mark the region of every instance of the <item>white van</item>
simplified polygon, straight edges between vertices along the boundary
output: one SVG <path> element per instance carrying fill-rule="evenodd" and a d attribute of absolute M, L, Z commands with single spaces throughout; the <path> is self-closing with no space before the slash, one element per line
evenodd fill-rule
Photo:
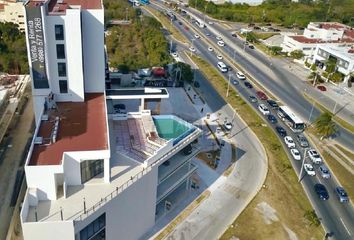
<path fill-rule="evenodd" d="M 228 70 L 226 65 L 224 64 L 226 63 L 224 63 L 220 61 L 220 62 L 217 63 L 217 65 L 218 67 L 221 72 L 226 73 Z"/>

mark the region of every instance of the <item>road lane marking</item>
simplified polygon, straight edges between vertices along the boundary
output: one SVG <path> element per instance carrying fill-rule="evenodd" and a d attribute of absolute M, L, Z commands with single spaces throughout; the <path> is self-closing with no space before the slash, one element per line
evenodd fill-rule
<path fill-rule="evenodd" d="M 342 223 L 347 232 L 348 232 L 349 236 L 351 236 L 351 233 L 345 224 L 342 218 L 340 218 L 340 220 Z"/>

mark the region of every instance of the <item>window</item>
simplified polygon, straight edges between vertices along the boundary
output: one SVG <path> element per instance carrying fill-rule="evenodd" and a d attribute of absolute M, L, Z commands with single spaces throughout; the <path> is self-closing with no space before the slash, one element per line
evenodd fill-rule
<path fill-rule="evenodd" d="M 89 240 L 87 239 L 94 240 L 105 240 L 105 227 L 106 223 L 105 218 L 105 213 L 104 213 L 80 231 L 80 240 Z"/>
<path fill-rule="evenodd" d="M 68 93 L 68 91 L 67 80 L 59 80 L 59 85 L 60 93 Z"/>
<path fill-rule="evenodd" d="M 66 77 L 66 64 L 64 63 L 58 63 L 58 76 L 61 77 Z"/>
<path fill-rule="evenodd" d="M 55 25 L 55 39 L 58 40 L 64 40 L 64 32 L 63 25 Z"/>
<path fill-rule="evenodd" d="M 65 59 L 65 51 L 64 44 L 58 44 L 56 45 L 57 57 L 59 59 Z"/>
<path fill-rule="evenodd" d="M 86 182 L 104 171 L 104 161 L 102 160 L 85 160 L 87 161 L 83 161 L 80 163 L 81 173 L 81 181 L 82 183 Z"/>

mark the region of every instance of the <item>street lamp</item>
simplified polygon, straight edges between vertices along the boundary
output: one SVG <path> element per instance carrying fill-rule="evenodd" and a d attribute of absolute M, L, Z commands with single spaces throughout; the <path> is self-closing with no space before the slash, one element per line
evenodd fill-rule
<path fill-rule="evenodd" d="M 303 161 L 302 162 L 300 171 L 299 176 L 298 182 L 302 181 L 301 180 L 303 170 L 305 161 L 306 155 L 308 148 L 305 148 L 303 157 Z"/>
<path fill-rule="evenodd" d="M 208 1 L 206 5 L 205 4 L 204 18 L 204 25 L 205 23 L 207 11 L 206 13 L 207 10 L 207 7 L 209 3 Z"/>
<path fill-rule="evenodd" d="M 229 76 L 228 74 L 229 78 L 228 79 L 228 84 L 226 96 L 227 98 L 229 96 L 230 84 L 231 79 L 231 75 L 229 72 Z"/>

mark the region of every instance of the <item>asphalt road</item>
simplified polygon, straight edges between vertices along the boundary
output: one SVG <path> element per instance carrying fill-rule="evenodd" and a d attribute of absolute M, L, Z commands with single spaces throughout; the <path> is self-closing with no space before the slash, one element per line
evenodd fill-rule
<path fill-rule="evenodd" d="M 336 186 L 338 186 L 338 182 L 333 177 L 330 179 L 324 179 L 317 174 L 314 178 L 305 174 L 301 181 L 307 195 L 327 232 L 333 232 L 332 239 L 336 239 L 340 240 L 345 239 L 354 239 L 354 210 L 352 204 L 340 204 L 333 191 Z M 301 109 L 298 113 L 304 112 L 309 115 L 312 107 L 302 96 L 297 94 L 296 87 L 286 81 L 279 82 L 275 84 L 269 80 L 268 74 L 263 72 L 264 71 L 237 54 L 236 61 L 239 65 L 242 60 L 244 64 L 249 65 L 247 71 L 252 70 L 254 77 L 259 76 L 258 81 L 267 82 L 272 86 L 272 91 L 277 97 L 276 92 L 281 92 L 284 96 L 290 102 L 289 106 L 294 109 Z M 215 50 L 211 52 L 206 49 L 210 46 L 200 39 L 195 39 L 195 33 L 191 27 L 187 31 L 184 27 L 185 23 L 184 21 L 181 26 L 178 21 L 174 21 L 176 27 L 190 40 L 194 39 L 193 44 L 196 49 L 195 53 L 190 52 L 190 54 L 196 54 L 202 57 L 207 61 L 214 66 L 219 61 L 216 57 Z M 250 95 L 255 95 L 255 89 L 249 89 L 245 87 L 243 82 L 237 79 L 233 71 L 224 75 L 226 82 L 230 75 L 231 83 L 235 80 L 239 81 L 237 85 L 230 84 L 237 89 L 247 102 L 257 108 L 258 104 L 252 103 L 248 101 Z M 329 192 L 330 197 L 328 201 L 321 201 L 313 190 L 314 183 L 320 183 L 324 184 Z M 206 94 L 210 94 L 214 95 L 215 90 L 210 85 L 202 83 L 202 91 Z M 296 172 L 299 174 L 301 167 L 301 162 L 293 159 L 289 157 Z M 296 139 L 296 135 L 284 124 L 278 118 L 278 124 L 287 130 L 288 135 L 292 136 L 293 139 Z M 214 35 L 207 29 L 202 29 L 203 33 L 210 33 L 209 39 L 215 42 L 217 41 Z M 233 50 L 228 46 L 223 47 L 228 54 L 233 54 Z M 313 115 L 320 114 L 315 108 Z M 304 149 L 299 149 L 303 157 Z M 353 144 L 350 140 L 354 139 L 348 136 L 348 140 Z M 186 46 L 179 46 L 184 50 Z M 158 8 L 157 6 L 152 4 L 151 6 Z M 317 172 L 318 166 L 314 166 Z M 296 100 L 299 95 L 300 101 Z M 208 38 L 205 35 L 201 38 Z M 284 73 L 279 70 L 280 74 Z M 271 112 L 276 116 L 275 112 Z M 343 137 L 343 132 L 340 137 Z M 306 161 L 310 160 L 307 157 Z M 308 109 L 304 106 L 307 105 Z"/>
<path fill-rule="evenodd" d="M 211 33 L 209 38 L 215 39 L 215 35 L 221 36 L 225 42 L 224 52 L 234 59 L 236 63 L 240 65 L 246 72 L 250 74 L 262 85 L 278 98 L 282 102 L 290 107 L 304 119 L 308 119 L 312 122 L 320 115 L 320 111 L 318 109 L 314 108 L 310 119 L 309 119 L 312 108 L 312 103 L 308 102 L 304 97 L 303 94 L 306 90 L 311 96 L 318 96 L 318 94 L 312 94 L 318 90 L 314 89 L 293 73 L 287 69 L 281 66 L 280 61 L 274 58 L 272 60 L 255 50 L 249 49 L 248 47 L 244 48 L 243 40 L 231 36 L 230 32 L 218 24 L 213 24 L 202 30 L 202 31 Z M 354 134 L 353 134 L 340 126 L 338 126 L 338 132 L 334 139 L 348 148 L 354 150 Z M 328 105 L 334 106 L 336 102 L 324 96 L 319 99 L 320 102 L 325 101 L 327 106 Z M 188 7 L 187 11 L 191 12 L 201 19 L 205 17 Z M 343 109 L 343 114 L 353 115 L 347 109 Z M 206 21 L 210 20 L 207 16 Z"/>

